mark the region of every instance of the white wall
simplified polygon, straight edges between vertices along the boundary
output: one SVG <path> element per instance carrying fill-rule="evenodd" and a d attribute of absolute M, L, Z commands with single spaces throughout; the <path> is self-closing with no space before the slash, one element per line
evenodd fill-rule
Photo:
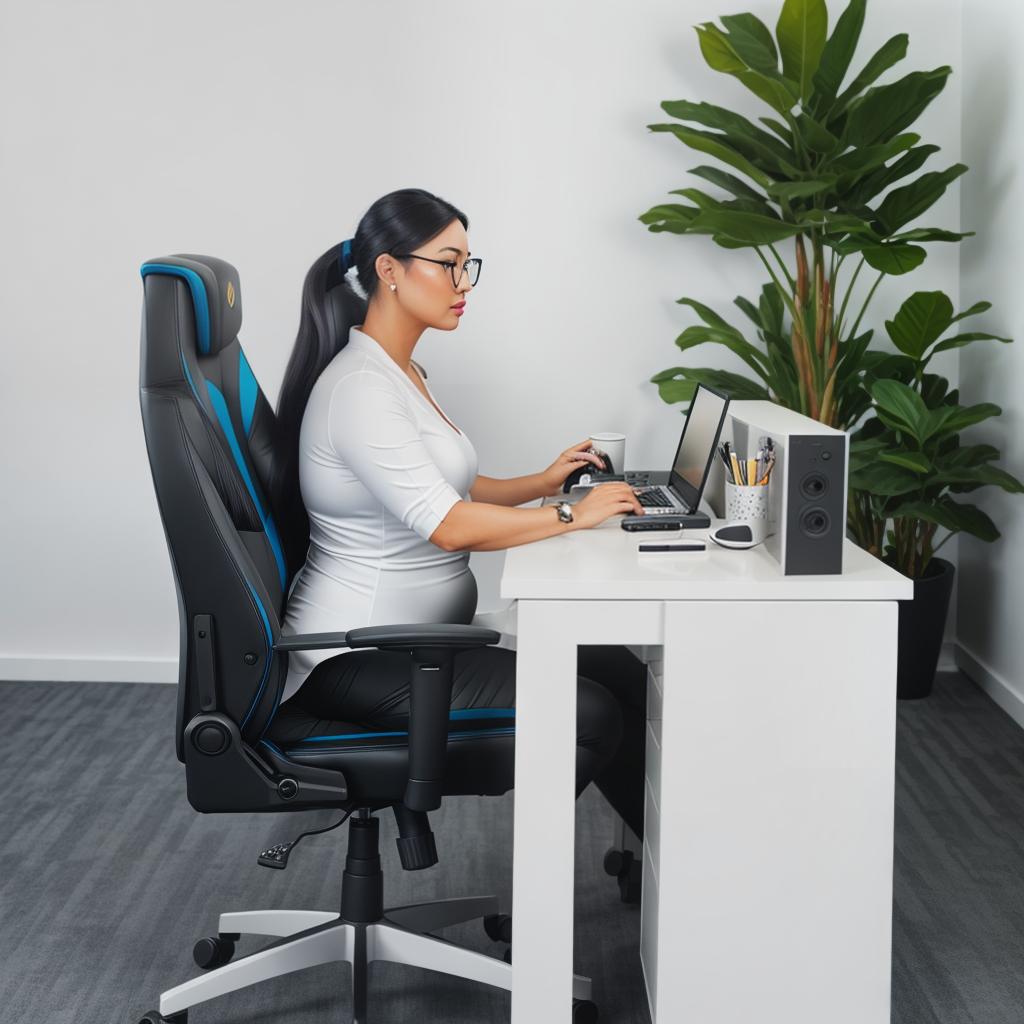
<path fill-rule="evenodd" d="M 703 99 L 766 114 L 735 81 L 709 71 L 700 57 L 692 24 L 746 7 L 774 23 L 780 3 L 586 0 L 448 5 L 395 0 L 387 4 L 180 1 L 171 6 L 102 0 L 88 5 L 53 1 L 0 7 L 0 167 L 5 206 L 0 271 L 0 326 L 6 370 L 0 381 L 3 447 L 1 677 L 172 679 L 177 649 L 176 608 L 169 565 L 152 491 L 138 409 L 137 370 L 142 261 L 172 252 L 210 252 L 237 265 L 245 311 L 241 342 L 272 402 L 294 337 L 302 279 L 313 258 L 353 232 L 363 210 L 387 191 L 416 185 L 436 192 L 468 212 L 472 250 L 485 258 L 485 273 L 456 332 L 427 332 L 416 352 L 444 409 L 474 439 L 485 475 L 512 476 L 540 471 L 568 446 L 599 430 L 625 430 L 633 469 L 667 464 L 680 429 L 680 408 L 663 404 L 648 377 L 681 361 L 672 341 L 692 316 L 674 300 L 689 294 L 725 310 L 735 295 L 757 293 L 762 276 L 752 255 L 721 251 L 708 240 L 649 234 L 636 217 L 694 179 L 684 172 L 702 160 L 667 135 L 647 132 L 663 99 Z M 897 73 L 959 62 L 958 0 L 903 0 L 898 6 L 872 3 L 859 62 L 894 31 L 910 32 L 911 53 Z M 925 269 L 880 290 L 870 322 L 879 326 L 912 289 L 942 287 L 957 300 L 957 248 L 935 248 Z M 925 139 L 944 146 L 935 167 L 959 156 L 959 78 L 919 124 Z M 495 606 L 502 552 L 474 553 L 482 609 Z M 927 219 L 955 227 L 960 212 L 955 188 Z M 686 362 L 742 368 L 725 350 L 687 352 Z"/>
<path fill-rule="evenodd" d="M 963 189 L 963 222 L 979 234 L 963 244 L 961 285 L 964 301 L 991 300 L 993 307 L 982 321 L 993 333 L 1015 338 L 1013 345 L 979 341 L 961 351 L 961 385 L 964 403 L 991 401 L 1003 407 L 1003 414 L 972 429 L 971 442 L 992 444 L 1002 451 L 1002 467 L 1024 480 L 1024 307 L 1021 303 L 1021 242 L 1024 225 L 1024 179 L 1021 174 L 1024 109 L 1019 53 L 1024 41 L 1024 9 L 995 0 L 973 0 L 964 14 L 964 49 L 963 126 L 964 161 L 972 167 Z M 968 536 L 960 540 L 958 663 L 1023 725 L 1024 721 L 1024 635 L 1020 627 L 1024 588 L 1024 499 L 991 487 L 978 490 L 969 498 L 992 517 L 1003 536 L 991 546 Z"/>

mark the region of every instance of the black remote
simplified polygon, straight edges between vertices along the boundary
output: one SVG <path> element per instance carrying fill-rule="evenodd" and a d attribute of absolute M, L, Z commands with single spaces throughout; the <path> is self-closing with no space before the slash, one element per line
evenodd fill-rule
<path fill-rule="evenodd" d="M 706 550 L 706 546 L 704 542 L 685 542 L 681 543 L 667 543 L 663 544 L 653 543 L 641 543 L 638 547 L 638 551 L 643 552 L 664 552 L 687 551 L 702 551 Z"/>
<path fill-rule="evenodd" d="M 258 858 L 258 864 L 268 867 L 278 869 L 285 869 L 291 848 L 294 844 L 290 842 L 277 845 L 261 852 Z"/>

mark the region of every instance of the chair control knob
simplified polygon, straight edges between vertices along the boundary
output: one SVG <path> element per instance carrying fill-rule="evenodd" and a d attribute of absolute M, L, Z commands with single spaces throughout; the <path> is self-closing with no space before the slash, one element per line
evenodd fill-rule
<path fill-rule="evenodd" d="M 209 721 L 200 725 L 193 733 L 192 740 L 195 747 L 204 754 L 210 756 L 215 756 L 224 752 L 230 744 L 230 735 L 227 729 L 217 721 Z"/>
<path fill-rule="evenodd" d="M 287 777 L 278 782 L 277 790 L 280 797 L 285 800 L 289 800 L 293 798 L 298 794 L 299 786 L 295 779 Z"/>

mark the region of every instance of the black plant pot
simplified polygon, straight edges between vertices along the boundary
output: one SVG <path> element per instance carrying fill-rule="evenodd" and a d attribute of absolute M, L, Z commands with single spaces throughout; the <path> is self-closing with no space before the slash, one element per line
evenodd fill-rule
<path fill-rule="evenodd" d="M 954 578 L 954 565 L 945 559 L 934 557 L 930 560 L 923 577 L 914 580 L 914 600 L 899 602 L 897 694 L 898 699 L 918 699 L 928 696 L 931 691 L 940 653 Z"/>

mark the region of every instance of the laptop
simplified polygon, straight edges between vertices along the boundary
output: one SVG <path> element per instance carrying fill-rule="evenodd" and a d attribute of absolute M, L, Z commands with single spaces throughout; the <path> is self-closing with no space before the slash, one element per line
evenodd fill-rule
<path fill-rule="evenodd" d="M 712 388 L 699 383 L 694 394 L 673 461 L 668 471 L 631 471 L 621 474 L 590 473 L 590 485 L 619 480 L 631 484 L 638 492 L 637 497 L 646 514 L 692 515 L 696 513 L 707 482 L 729 405 L 729 398 Z"/>

